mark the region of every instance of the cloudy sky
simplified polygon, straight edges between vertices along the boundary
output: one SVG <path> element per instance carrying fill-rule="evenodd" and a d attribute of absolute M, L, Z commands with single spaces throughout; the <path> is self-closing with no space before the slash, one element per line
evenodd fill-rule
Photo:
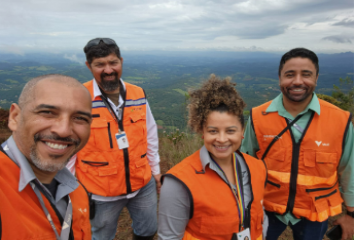
<path fill-rule="evenodd" d="M 97 37 L 109 37 L 114 39 L 122 49 L 127 51 L 132 50 L 206 50 L 283 52 L 295 47 L 307 47 L 319 53 L 330 53 L 350 51 L 354 51 L 354 0 L 348 0 L 113 0 L 59 0 L 55 1 L 39 0 L 0 0 L 0 52 L 8 52 L 22 54 L 29 51 L 38 51 L 55 52 L 70 51 L 79 52 L 90 39 Z"/>

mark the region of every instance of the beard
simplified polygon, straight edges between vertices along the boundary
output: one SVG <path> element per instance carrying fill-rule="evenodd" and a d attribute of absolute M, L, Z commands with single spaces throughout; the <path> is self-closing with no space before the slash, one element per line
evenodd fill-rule
<path fill-rule="evenodd" d="M 80 144 L 81 141 L 79 140 L 74 139 L 70 138 L 62 138 L 55 134 L 46 136 L 45 136 L 38 133 L 34 135 L 34 144 L 31 146 L 30 151 L 30 158 L 32 163 L 39 169 L 46 172 L 56 172 L 64 168 L 67 164 L 71 158 L 73 156 L 77 153 L 77 149 Z M 63 141 L 74 145 L 75 149 L 71 155 L 64 161 L 58 161 L 57 159 L 63 156 L 59 155 L 49 155 L 50 159 L 41 159 L 38 155 L 36 144 L 37 142 L 43 140 L 41 139 L 52 140 Z"/>
<path fill-rule="evenodd" d="M 286 98 L 293 102 L 297 102 L 298 103 L 302 102 L 307 99 L 308 99 L 308 97 L 312 95 L 314 90 L 314 88 L 313 88 L 302 86 L 301 87 L 297 86 L 298 87 L 291 87 L 281 88 L 280 86 L 281 91 Z M 292 90 L 294 88 L 304 88 L 306 90 L 304 94 L 302 96 L 298 96 L 296 97 L 289 93 L 289 90 Z"/>
<path fill-rule="evenodd" d="M 100 77 L 102 82 L 98 83 L 101 88 L 106 92 L 110 92 L 114 91 L 118 88 L 119 88 L 120 83 L 117 72 L 112 72 L 111 74 L 101 73 Z M 108 76 L 113 76 L 115 77 L 114 80 L 110 80 L 108 81 L 103 78 L 107 77 Z"/>

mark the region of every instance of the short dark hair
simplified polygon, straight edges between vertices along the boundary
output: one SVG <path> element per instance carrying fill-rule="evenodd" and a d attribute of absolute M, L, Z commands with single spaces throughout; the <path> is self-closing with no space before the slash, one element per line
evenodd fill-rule
<path fill-rule="evenodd" d="M 108 45 L 103 42 L 105 41 L 100 41 L 98 45 L 95 45 L 88 48 L 86 47 L 84 47 L 84 51 L 86 56 L 86 59 L 89 64 L 91 64 L 94 59 L 97 58 L 105 57 L 113 53 L 119 58 L 121 58 L 120 50 L 118 46 L 116 44 L 112 44 Z"/>
<path fill-rule="evenodd" d="M 311 60 L 314 65 L 316 69 L 316 75 L 318 75 L 319 71 L 318 57 L 317 56 L 314 52 L 309 50 L 305 48 L 295 48 L 291 50 L 283 55 L 280 61 L 279 70 L 278 74 L 281 75 L 281 71 L 283 67 L 286 62 L 287 61 L 293 58 L 301 57 L 302 58 L 307 58 Z"/>

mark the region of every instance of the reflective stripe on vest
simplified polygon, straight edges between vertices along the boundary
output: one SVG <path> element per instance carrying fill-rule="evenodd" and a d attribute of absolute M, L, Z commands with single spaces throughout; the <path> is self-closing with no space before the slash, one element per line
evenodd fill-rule
<path fill-rule="evenodd" d="M 149 181 L 151 177 L 151 170 L 147 158 L 147 139 L 146 116 L 146 101 L 143 89 L 125 82 L 126 90 L 125 94 L 121 93 L 127 99 L 122 109 L 123 113 L 123 117 L 120 121 L 121 127 L 126 133 L 130 148 L 121 150 L 118 148 L 115 136 L 118 131 L 118 124 L 112 116 L 100 97 L 96 97 L 92 103 L 93 108 L 92 113 L 95 117 L 92 122 L 91 127 L 91 134 L 88 142 L 82 150 L 77 154 L 76 171 L 77 177 L 90 193 L 97 195 L 109 197 L 123 195 L 136 191 L 146 185 Z M 93 98 L 93 82 L 90 81 L 84 84 Z"/>
<path fill-rule="evenodd" d="M 268 183 L 265 190 L 264 203 L 266 210 L 282 214 L 290 211 L 297 217 L 304 217 L 312 221 L 322 221 L 341 212 L 341 207 L 342 199 L 338 189 L 338 178 L 337 169 L 343 150 L 343 143 L 350 120 L 350 114 L 324 101 L 319 100 L 321 115 L 313 114 L 303 133 L 299 143 L 295 142 L 291 130 L 286 131 L 275 143 L 267 154 L 264 160 L 268 169 Z M 273 138 L 287 126 L 288 120 L 278 115 L 277 112 L 266 113 L 266 110 L 272 101 L 252 109 L 251 114 L 252 123 L 260 149 L 257 153 L 259 160 L 264 153 Z"/>
<path fill-rule="evenodd" d="M 200 151 L 198 151 L 193 154 L 169 170 L 165 177 L 173 177 L 185 184 L 192 197 L 191 202 L 191 210 L 193 213 L 187 225 L 184 239 L 231 239 L 232 236 L 239 231 L 239 225 L 238 212 L 235 199 L 229 185 L 221 179 L 219 175 L 208 167 L 206 167 L 203 173 L 201 162 L 199 155 Z M 265 166 L 262 162 L 246 154 L 242 154 L 248 168 L 252 189 L 251 188 L 252 198 L 251 209 L 247 211 L 250 222 L 251 239 L 256 240 L 262 233 L 263 211 L 261 201 L 262 203 L 264 185 L 266 174 Z"/>

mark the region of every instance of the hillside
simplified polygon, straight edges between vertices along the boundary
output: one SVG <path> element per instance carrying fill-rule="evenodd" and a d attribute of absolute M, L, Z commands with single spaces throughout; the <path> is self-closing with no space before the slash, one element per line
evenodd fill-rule
<path fill-rule="evenodd" d="M 185 95 L 189 89 L 196 87 L 212 73 L 222 77 L 229 76 L 237 83 L 237 88 L 247 104 L 246 110 L 272 99 L 279 93 L 278 82 L 278 65 L 281 54 L 249 52 L 131 52 L 123 53 L 124 61 L 122 78 L 126 81 L 143 87 L 146 91 L 153 114 L 159 125 L 185 127 L 184 117 L 185 111 Z M 71 76 L 84 83 L 93 77 L 84 64 L 84 54 L 30 54 L 22 56 L 0 53 L 0 108 L 9 108 L 12 102 L 16 102 L 23 86 L 28 80 L 36 76 L 52 73 L 58 73 Z M 354 54 L 350 52 L 337 54 L 320 54 L 320 74 L 316 92 L 330 95 L 334 85 L 338 83 L 339 78 L 348 76 L 353 79 L 354 69 Z"/>

